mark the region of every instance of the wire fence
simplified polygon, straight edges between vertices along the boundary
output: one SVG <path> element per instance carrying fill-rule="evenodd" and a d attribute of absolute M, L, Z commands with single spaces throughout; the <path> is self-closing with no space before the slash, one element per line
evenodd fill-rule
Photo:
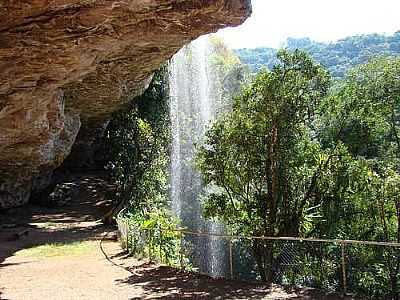
<path fill-rule="evenodd" d="M 152 260 L 161 262 L 177 268 L 186 269 L 215 277 L 249 281 L 261 280 L 259 264 L 254 253 L 257 245 L 262 251 L 270 253 L 270 259 L 263 262 L 271 280 L 275 283 L 287 286 L 310 287 L 321 289 L 331 292 L 357 295 L 364 299 L 399 299 L 399 292 L 400 278 L 399 274 L 400 254 L 400 244 L 379 242 L 347 240 L 338 240 L 284 237 L 267 237 L 237 236 L 181 230 L 156 228 L 150 229 L 141 229 L 129 223 L 127 219 L 118 218 L 117 222 L 122 246 L 132 253 L 148 257 Z"/>

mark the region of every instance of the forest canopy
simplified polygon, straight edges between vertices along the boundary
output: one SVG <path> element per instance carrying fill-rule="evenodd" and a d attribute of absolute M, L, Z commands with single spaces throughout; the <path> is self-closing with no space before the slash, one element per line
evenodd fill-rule
<path fill-rule="evenodd" d="M 232 234 L 256 236 L 286 236 L 400 242 L 400 58 L 376 58 L 351 70 L 343 80 L 332 87 L 329 72 L 303 51 L 279 50 L 277 54 L 275 63 L 271 70 L 264 69 L 234 98 L 232 109 L 217 120 L 207 133 L 205 145 L 200 148 L 197 158 L 197 164 L 209 189 L 205 197 L 204 212 L 206 216 L 223 222 Z M 352 289 L 364 293 L 369 290 L 375 298 L 385 295 L 384 286 L 389 287 L 393 299 L 397 299 L 400 264 L 399 251 L 395 249 L 371 249 L 360 254 L 362 258 L 351 267 L 360 268 L 360 264 L 366 264 L 370 270 L 354 276 L 372 276 L 373 271 L 383 275 L 373 282 L 352 278 Z M 259 274 L 263 280 L 272 281 L 274 274 L 274 245 L 264 240 L 252 240 L 249 246 L 256 261 Z"/>
<path fill-rule="evenodd" d="M 400 55 L 400 30 L 391 36 L 376 34 L 354 36 L 345 38 L 332 43 L 325 43 L 313 41 L 309 38 L 288 38 L 285 47 L 289 50 L 301 49 L 307 52 L 318 62 L 328 69 L 331 74 L 334 78 L 343 78 L 347 71 L 359 64 L 367 63 L 372 58 L 378 56 L 395 56 Z M 250 67 L 253 72 L 258 72 L 262 67 L 266 67 L 270 69 L 278 62 L 276 57 L 277 49 L 260 47 L 252 49 L 246 48 L 235 50 L 241 61 Z"/>

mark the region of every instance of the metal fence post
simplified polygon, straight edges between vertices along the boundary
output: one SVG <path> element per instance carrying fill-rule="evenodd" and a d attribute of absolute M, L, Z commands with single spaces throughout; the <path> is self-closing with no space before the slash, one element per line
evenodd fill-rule
<path fill-rule="evenodd" d="M 128 253 L 129 251 L 129 227 L 127 223 L 126 222 L 124 223 L 125 225 L 126 241 L 126 249 Z"/>
<path fill-rule="evenodd" d="M 345 244 L 343 241 L 341 244 L 341 258 L 342 270 L 343 288 L 343 295 L 346 295 L 347 289 L 346 271 L 345 254 Z"/>
<path fill-rule="evenodd" d="M 152 235 L 151 230 L 147 230 L 147 234 L 148 248 L 148 253 L 150 262 L 154 261 L 152 259 Z"/>
<path fill-rule="evenodd" d="M 183 252 L 183 245 L 184 247 L 183 240 L 183 233 L 181 233 L 180 236 L 180 245 L 179 254 L 180 268 L 183 269 L 184 269 Z"/>
<path fill-rule="evenodd" d="M 160 226 L 159 228 L 159 249 L 160 263 L 163 263 L 162 256 L 162 241 L 163 243 L 162 236 L 162 231 Z M 166 260 L 167 262 L 167 259 Z"/>
<path fill-rule="evenodd" d="M 230 269 L 230 278 L 233 279 L 233 263 L 232 246 L 232 240 L 233 239 L 229 238 L 229 253 Z"/>

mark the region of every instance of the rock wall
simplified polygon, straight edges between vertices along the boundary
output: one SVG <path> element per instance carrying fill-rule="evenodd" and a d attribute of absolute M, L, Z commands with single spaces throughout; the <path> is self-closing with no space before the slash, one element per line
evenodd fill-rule
<path fill-rule="evenodd" d="M 185 44 L 197 37 L 223 27 L 240 25 L 251 13 L 250 0 L 28 0 L 1 0 L 0 6 L 0 208 L 9 208 L 27 203 L 32 188 L 37 189 L 44 188 L 50 179 L 49 174 L 63 162 L 76 143 L 76 160 L 80 161 L 79 149 L 90 148 L 91 132 L 96 131 L 94 127 L 99 126 L 100 130 L 109 119 L 111 113 L 145 90 L 154 71 Z"/>

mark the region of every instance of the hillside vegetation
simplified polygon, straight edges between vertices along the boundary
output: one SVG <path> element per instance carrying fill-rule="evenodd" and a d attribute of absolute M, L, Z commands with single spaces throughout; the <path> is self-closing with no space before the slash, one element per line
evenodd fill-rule
<path fill-rule="evenodd" d="M 340 78 L 344 76 L 346 72 L 354 66 L 368 62 L 372 57 L 381 56 L 398 56 L 400 53 L 400 31 L 397 31 L 394 35 L 388 36 L 378 34 L 362 35 L 349 37 L 332 43 L 323 43 L 314 41 L 309 38 L 288 38 L 285 46 L 290 50 L 300 49 L 307 52 L 318 62 L 328 69 L 332 76 L 336 78 Z M 271 68 L 278 62 L 276 56 L 278 49 L 261 47 L 252 49 L 248 48 L 235 50 L 241 61 L 249 66 L 253 72 L 257 72 L 263 67 Z"/>

